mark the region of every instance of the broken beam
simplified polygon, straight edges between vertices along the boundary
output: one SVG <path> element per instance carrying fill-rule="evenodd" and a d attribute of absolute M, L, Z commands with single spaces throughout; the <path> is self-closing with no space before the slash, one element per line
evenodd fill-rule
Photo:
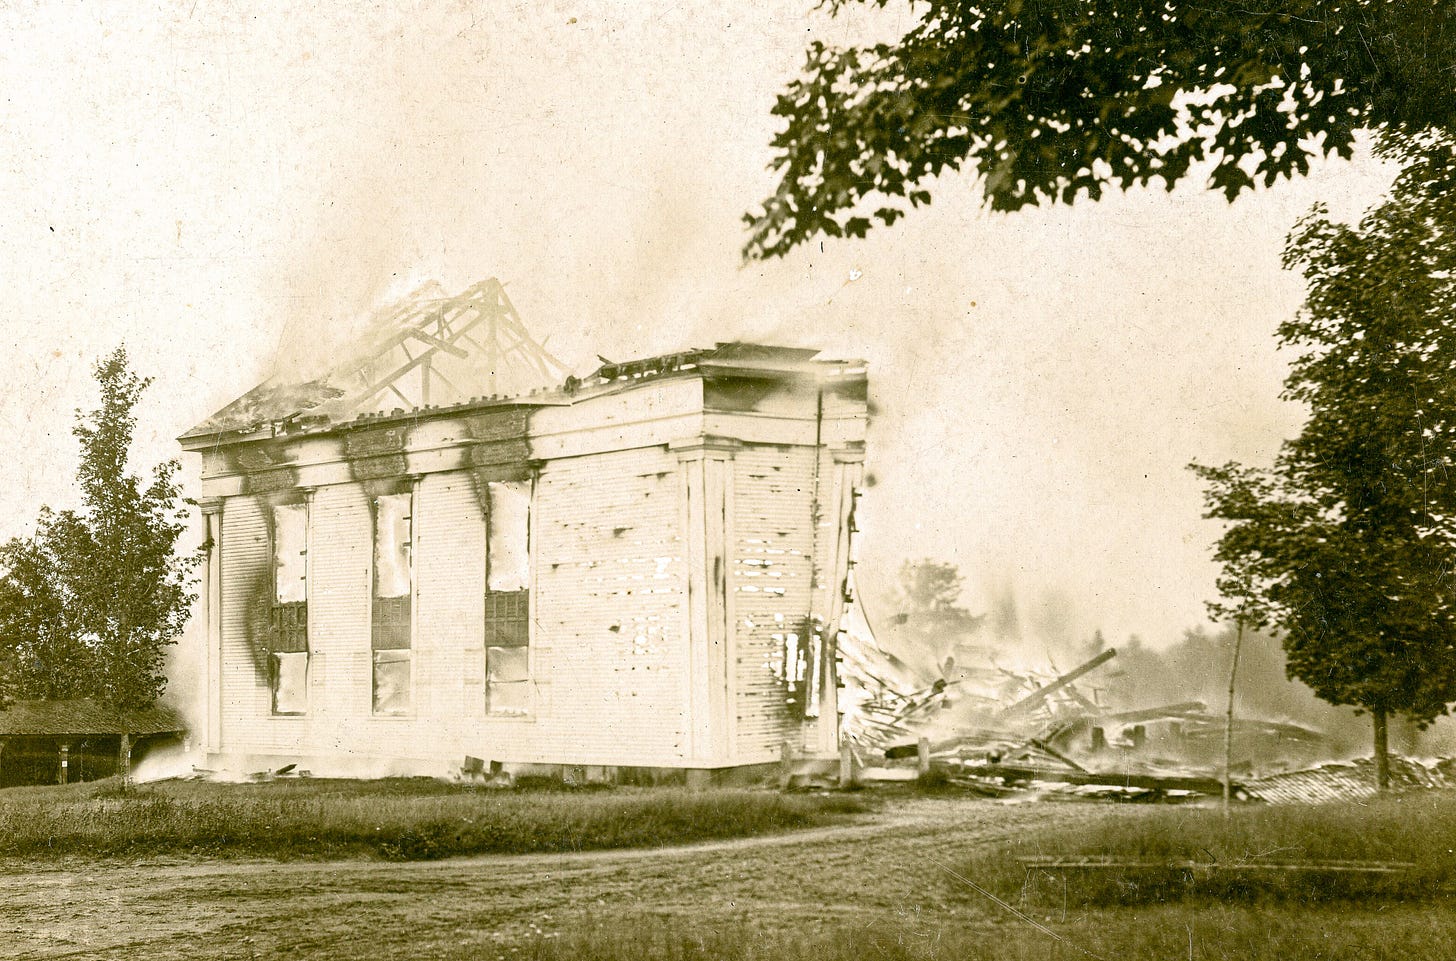
<path fill-rule="evenodd" d="M 1143 709 L 1120 712 L 1102 715 L 1098 720 L 1129 723 L 1133 722 L 1158 720 L 1167 718 L 1174 719 L 1182 719 L 1189 715 L 1198 715 L 1207 712 L 1207 706 L 1204 702 L 1190 701 Z"/>
<path fill-rule="evenodd" d="M 1024 697 L 1001 712 L 1004 717 L 1035 707 L 1056 691 L 1066 687 L 1116 656 L 1116 649 L 1108 649 L 1076 668 Z"/>
<path fill-rule="evenodd" d="M 1075 771 L 1090 773 L 1087 769 L 1071 758 L 1057 751 L 1041 739 L 1034 738 L 1026 742 L 1031 746 L 1057 760 L 1067 765 Z"/>
<path fill-rule="evenodd" d="M 463 349 L 443 339 L 428 333 L 418 328 L 411 328 L 408 332 L 409 336 L 422 341 L 440 350 L 462 359 L 469 358 L 469 353 Z"/>
<path fill-rule="evenodd" d="M 955 772 L 965 775 L 1001 779 L 1007 781 L 1023 781 L 1038 780 L 1083 785 L 1135 788 L 1150 790 L 1184 790 L 1213 795 L 1222 794 L 1222 781 L 1216 778 L 1148 775 L 1113 773 L 1083 772 L 1015 765 L 995 764 L 959 767 Z"/>

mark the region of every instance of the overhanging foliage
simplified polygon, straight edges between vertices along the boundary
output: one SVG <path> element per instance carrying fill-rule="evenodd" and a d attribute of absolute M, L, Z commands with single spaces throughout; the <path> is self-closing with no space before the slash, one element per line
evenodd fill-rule
<path fill-rule="evenodd" d="M 1456 18 L 1451 0 L 1273 0 L 1251 7 L 1189 0 L 933 0 L 910 4 L 920 17 L 898 43 L 840 49 L 816 42 L 809 47 L 803 75 L 789 84 L 772 111 L 786 122 L 772 143 L 779 184 L 760 211 L 744 216 L 751 229 L 746 258 L 776 257 L 814 236 L 864 236 L 875 220 L 888 225 L 931 199 L 930 182 L 943 172 L 969 165 L 982 176 L 989 207 L 1006 211 L 1044 202 L 1065 202 L 1159 179 L 1170 190 L 1197 161 L 1212 161 L 1211 184 L 1231 200 L 1250 187 L 1307 172 L 1312 158 L 1333 153 L 1349 157 L 1358 128 L 1376 129 L 1390 143 L 1432 128 L 1451 128 L 1456 106 L 1452 93 L 1456 51 Z M 856 0 L 828 0 L 835 13 Z M 883 7 L 892 0 L 862 0 Z"/>

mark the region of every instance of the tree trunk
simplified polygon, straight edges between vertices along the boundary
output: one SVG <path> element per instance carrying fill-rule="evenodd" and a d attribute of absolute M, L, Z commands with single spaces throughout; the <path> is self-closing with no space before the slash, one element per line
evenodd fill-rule
<path fill-rule="evenodd" d="M 132 742 L 128 733 L 122 733 L 119 740 L 117 772 L 119 776 L 122 793 L 127 793 L 131 786 L 131 766 Z"/>
<path fill-rule="evenodd" d="M 1243 622 L 1240 618 L 1236 623 L 1237 627 L 1229 679 L 1224 749 L 1223 792 L 1222 808 L 1226 819 L 1230 814 L 1232 779 L 1231 770 L 1233 735 L 1234 707 L 1237 673 L 1244 628 Z"/>
<path fill-rule="evenodd" d="M 1374 733 L 1374 755 L 1376 766 L 1377 789 L 1382 792 L 1388 790 L 1390 777 L 1388 746 L 1388 734 L 1387 715 L 1384 710 L 1372 710 Z"/>

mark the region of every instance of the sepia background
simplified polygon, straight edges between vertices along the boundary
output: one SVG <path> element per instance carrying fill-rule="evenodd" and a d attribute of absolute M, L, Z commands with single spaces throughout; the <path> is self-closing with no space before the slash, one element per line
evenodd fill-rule
<path fill-rule="evenodd" d="M 121 341 L 153 383 L 140 413 L 141 465 L 178 455 L 174 437 L 278 369 L 308 369 L 380 306 L 435 277 L 451 292 L 495 275 L 537 338 L 582 374 L 601 363 L 739 338 L 813 347 L 871 362 L 870 489 L 862 503 L 859 583 L 888 584 L 903 559 L 929 557 L 960 566 L 971 611 L 990 611 L 1032 658 L 1102 632 L 1112 644 L 1135 633 L 1155 646 L 1202 622 L 1215 571 L 1191 460 L 1266 462 L 1301 418 L 1277 397 L 1285 368 L 1272 333 L 1300 304 L 1303 282 L 1278 266 L 1284 235 L 1318 198 L 1352 219 L 1387 186 L 1393 173 L 1368 155 L 1319 164 L 1309 177 L 1227 203 L 1194 177 L 1176 191 L 1141 190 L 1091 203 L 1004 215 L 984 211 L 972 176 L 943 177 L 932 206 L 863 240 L 817 243 L 774 263 L 742 263 L 743 214 L 768 192 L 773 97 L 799 68 L 805 43 L 899 36 L 905 12 L 851 10 L 832 21 L 805 1 L 626 3 L 232 5 L 190 0 L 181 3 L 11 4 L 0 7 L 0 289 L 8 385 L 0 409 L 13 454 L 0 462 L 0 538 L 26 532 L 40 505 L 72 502 L 72 410 L 92 402 L 91 364 Z"/>

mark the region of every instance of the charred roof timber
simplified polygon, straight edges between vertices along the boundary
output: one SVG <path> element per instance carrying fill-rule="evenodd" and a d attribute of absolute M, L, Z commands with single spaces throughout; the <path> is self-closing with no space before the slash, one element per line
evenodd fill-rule
<path fill-rule="evenodd" d="M 858 391 L 862 400 L 866 373 L 864 361 L 818 361 L 818 350 L 724 341 L 711 348 L 686 350 L 619 363 L 607 361 L 587 377 L 567 376 L 567 368 L 529 335 L 499 282 L 491 278 L 449 298 L 433 283 L 375 316 L 361 339 L 362 346 L 319 376 L 290 378 L 282 374 L 272 377 L 181 436 L 183 447 L 192 450 L 272 437 L 322 433 L 485 408 L 537 408 L 561 406 L 647 380 L 676 376 L 701 376 L 720 385 L 713 397 L 723 399 L 751 382 L 818 383 L 833 391 Z M 755 400 L 721 400 L 730 410 Z M 483 385 L 490 393 L 466 393 Z"/>

